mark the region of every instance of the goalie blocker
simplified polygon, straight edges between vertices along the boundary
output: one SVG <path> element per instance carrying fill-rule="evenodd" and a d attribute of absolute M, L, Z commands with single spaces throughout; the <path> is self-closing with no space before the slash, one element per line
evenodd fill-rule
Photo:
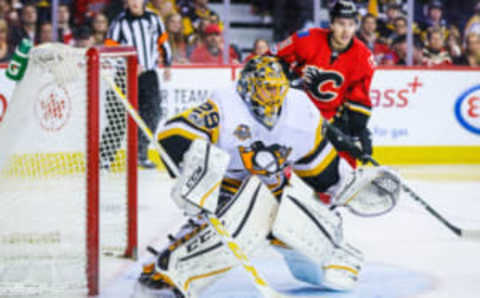
<path fill-rule="evenodd" d="M 223 177 L 229 158 L 227 153 L 203 140 L 197 138 L 185 155 L 181 177 L 177 179 L 172 195 L 177 205 L 191 215 L 199 214 L 203 208 L 216 213 L 228 231 L 243 250 L 248 255 L 268 244 L 267 237 L 272 231 L 275 238 L 286 244 L 286 248 L 277 247 L 278 251 L 283 255 L 293 275 L 302 281 L 336 290 L 352 290 L 356 284 L 363 262 L 363 256 L 361 252 L 343 240 L 341 217 L 326 206 L 319 203 L 313 190 L 295 175 L 291 176 L 289 183 L 284 189 L 280 204 L 271 192 L 255 175 L 244 182 L 233 199 L 223 206 L 219 206 L 218 193 L 218 183 Z M 220 236 L 203 220 L 195 220 L 186 225 L 172 240 L 168 247 L 160 253 L 155 264 L 155 271 L 146 272 L 143 277 L 145 283 L 151 283 L 153 279 L 160 283 L 160 288 L 170 288 L 180 296 L 195 297 L 207 286 L 238 263 L 223 244 Z M 392 177 L 387 169 L 373 168 L 367 171 L 363 169 L 359 170 L 348 179 L 342 182 L 336 202 L 341 206 L 346 206 L 356 214 L 365 215 L 382 214 L 393 208 L 398 197 L 398 193 L 388 191 L 379 180 Z"/>

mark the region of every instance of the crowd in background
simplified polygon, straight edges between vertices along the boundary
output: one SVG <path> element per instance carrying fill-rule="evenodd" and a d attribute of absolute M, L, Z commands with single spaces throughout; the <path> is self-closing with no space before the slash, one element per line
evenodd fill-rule
<path fill-rule="evenodd" d="M 414 65 L 432 66 L 454 64 L 459 65 L 480 66 L 480 0 L 446 1 L 415 0 L 414 45 Z M 218 14 L 210 9 L 207 0 L 149 0 L 146 5 L 148 9 L 159 15 L 163 20 L 169 35 L 169 40 L 173 53 L 173 61 L 178 64 L 191 63 L 222 63 L 224 42 L 222 36 L 223 24 Z M 407 34 L 406 0 L 356 0 L 360 13 L 358 37 L 372 50 L 378 65 L 404 65 L 406 60 L 407 46 Z M 84 47 L 103 44 L 111 20 L 123 10 L 125 1 L 103 0 L 60 0 L 57 15 L 59 41 L 73 46 Z M 52 23 L 50 1 L 44 0 L 29 1 L 15 0 L 0 0 L 0 62 L 5 62 L 9 60 L 15 48 L 23 38 L 30 38 L 36 45 L 52 41 Z M 295 31 L 313 26 L 313 0 L 288 1 L 284 0 L 239 0 L 234 2 L 250 3 L 252 14 L 262 15 L 266 22 L 271 22 L 274 32 L 274 40 L 279 41 Z M 228 52 L 230 64 L 243 62 L 241 51 L 233 44 Z M 254 53 L 261 54 L 269 50 L 268 41 L 259 39 L 252 45 Z M 321 2 L 328 8 L 332 1 L 325 0 Z"/>
<path fill-rule="evenodd" d="M 476 67 L 480 67 L 480 0 L 470 1 L 470 8 L 462 18 L 457 7 L 456 13 L 447 13 L 449 1 L 432 0 L 427 2 L 417 1 L 417 5 L 413 27 L 413 61 L 414 65 L 432 66 L 461 65 Z M 406 15 L 406 1 L 387 1 L 382 5 L 371 6 L 371 1 L 364 1 L 365 3 L 357 37 L 365 43 L 372 51 L 378 64 L 383 65 L 405 65 L 407 53 L 407 39 L 408 23 Z M 464 1 L 450 1 L 455 3 Z"/>

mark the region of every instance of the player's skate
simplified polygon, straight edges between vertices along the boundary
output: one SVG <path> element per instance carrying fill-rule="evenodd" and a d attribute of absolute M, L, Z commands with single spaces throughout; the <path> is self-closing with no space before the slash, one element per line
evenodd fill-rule
<path fill-rule="evenodd" d="M 223 245 L 221 238 L 212 227 L 202 220 L 196 220 L 183 227 L 177 236 L 171 238 L 169 246 L 159 253 L 157 257 L 154 271 L 152 266 L 146 267 L 139 280 L 143 287 L 151 290 L 160 291 L 164 296 L 169 290 L 171 296 L 164 297 L 197 297 L 202 290 L 223 274 L 238 264 L 238 260 L 233 256 L 230 250 Z M 268 244 L 267 237 L 269 233 L 278 208 L 278 203 L 266 186 L 254 175 L 244 183 L 234 198 L 219 211 L 217 215 L 232 236 L 247 255 L 255 250 Z"/>

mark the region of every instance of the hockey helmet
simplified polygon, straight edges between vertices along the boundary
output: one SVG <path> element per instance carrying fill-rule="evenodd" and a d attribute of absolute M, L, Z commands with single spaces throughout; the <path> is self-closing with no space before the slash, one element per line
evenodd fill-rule
<path fill-rule="evenodd" d="M 330 12 L 330 22 L 333 23 L 334 19 L 338 17 L 345 18 L 349 18 L 357 20 L 358 14 L 358 12 L 356 6 L 354 2 L 350 0 L 338 0 L 333 7 Z"/>
<path fill-rule="evenodd" d="M 261 123 L 268 128 L 273 128 L 277 121 L 280 115 L 284 99 L 287 93 L 289 86 L 288 80 L 277 58 L 270 56 L 255 56 L 247 62 L 241 72 L 239 80 L 237 84 L 237 91 L 241 97 L 246 103 L 256 119 Z"/>

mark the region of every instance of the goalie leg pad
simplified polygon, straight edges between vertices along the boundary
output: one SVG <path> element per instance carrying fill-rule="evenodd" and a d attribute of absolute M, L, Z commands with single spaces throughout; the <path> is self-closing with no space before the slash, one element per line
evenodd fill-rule
<path fill-rule="evenodd" d="M 313 285 L 326 287 L 331 290 L 344 291 L 352 291 L 358 282 L 359 274 L 362 268 L 364 262 L 363 253 L 349 244 L 345 242 L 342 246 L 334 248 L 331 255 L 327 257 L 323 264 L 318 263 L 295 250 L 277 246 L 275 248 L 283 257 L 291 273 L 296 279 Z"/>
<path fill-rule="evenodd" d="M 204 225 L 202 230 L 188 237 L 188 233 L 180 239 L 170 244 L 168 248 L 163 251 L 157 261 L 156 266 L 157 271 L 169 276 L 170 278 L 186 297 L 196 297 L 207 286 L 232 267 L 238 265 L 239 261 L 234 257 L 229 249 L 222 244 L 222 240 L 213 227 Z M 244 183 L 233 199 L 218 211 L 218 217 L 241 248 L 247 255 L 268 244 L 267 237 L 270 231 L 278 209 L 278 203 L 266 186 L 257 177 L 253 176 Z"/>
<path fill-rule="evenodd" d="M 298 280 L 314 285 L 322 286 L 323 278 L 323 272 L 321 264 L 316 263 L 310 258 L 309 258 L 295 250 L 288 248 L 278 247 L 274 247 L 283 257 L 290 271 L 294 277 Z"/>
<path fill-rule="evenodd" d="M 302 181 L 297 176 L 291 175 L 290 184 L 284 190 L 276 221 L 273 226 L 273 235 L 294 249 L 276 248 L 284 257 L 291 272 L 297 279 L 315 285 L 321 285 L 336 290 L 351 290 L 356 284 L 363 260 L 362 252 L 343 242 L 343 226 L 340 214 L 329 209 L 317 200 L 313 191 Z"/>
<path fill-rule="evenodd" d="M 323 265 L 323 280 L 322 285 L 332 290 L 347 291 L 352 290 L 356 285 L 358 281 L 358 277 L 363 265 L 364 261 L 363 253 L 360 250 L 345 242 L 342 246 L 335 248 L 332 253 Z"/>
<path fill-rule="evenodd" d="M 312 260 L 321 265 L 332 252 L 334 248 L 342 239 L 342 224 L 340 216 L 336 213 L 330 210 L 316 199 L 313 191 L 301 180 L 296 175 L 292 174 L 289 185 L 284 188 L 282 199 L 277 216 L 277 218 L 273 226 L 273 235 L 291 247 Z"/>
<path fill-rule="evenodd" d="M 172 190 L 171 197 L 180 209 L 184 210 L 188 215 L 196 215 L 203 209 L 215 214 L 217 209 L 220 190 L 220 185 L 230 160 L 229 154 L 221 149 L 202 139 L 195 139 L 184 156 L 181 174 L 178 178 Z"/>

